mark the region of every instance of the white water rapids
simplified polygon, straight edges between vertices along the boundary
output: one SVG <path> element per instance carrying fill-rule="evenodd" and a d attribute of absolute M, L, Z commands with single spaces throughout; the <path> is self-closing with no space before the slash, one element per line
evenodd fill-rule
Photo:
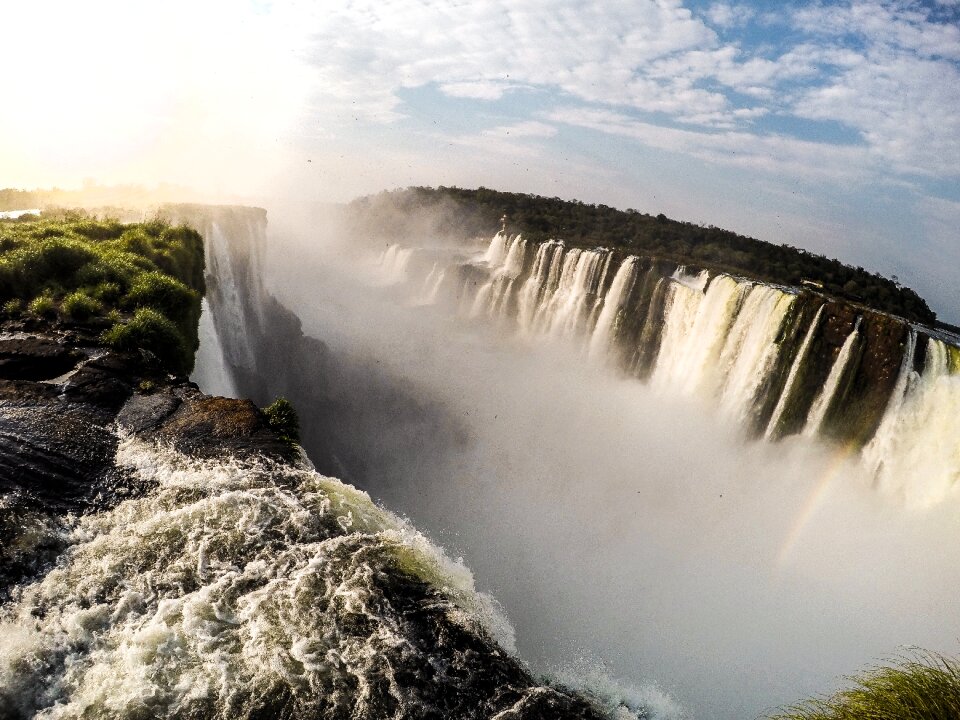
<path fill-rule="evenodd" d="M 413 672 L 406 657 L 421 653 L 377 583 L 395 565 L 426 579 L 441 593 L 433 602 L 445 604 L 448 616 L 465 626 L 481 627 L 510 650 L 513 632 L 486 596 L 474 592 L 472 575 L 404 521 L 374 505 L 366 494 L 310 470 L 266 462 L 197 461 L 129 438 L 121 443 L 117 460 L 159 488 L 147 496 L 67 524 L 68 551 L 45 577 L 22 588 L 0 616 L 0 713 L 3 717 L 70 718 L 260 717 L 256 713 L 296 710 L 297 716 L 376 718 L 391 712 L 415 713 L 422 688 L 397 682 L 393 675 Z M 425 655 L 417 663 L 436 662 Z"/>

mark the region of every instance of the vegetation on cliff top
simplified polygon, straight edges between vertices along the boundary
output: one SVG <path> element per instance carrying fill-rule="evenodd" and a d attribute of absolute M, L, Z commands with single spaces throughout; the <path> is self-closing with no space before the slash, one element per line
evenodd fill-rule
<path fill-rule="evenodd" d="M 773 716 L 771 720 L 953 720 L 960 717 L 960 666 L 954 661 L 939 655 L 929 654 L 914 659 L 908 658 L 893 666 L 875 668 L 852 679 L 853 686 L 838 692 L 831 697 L 812 700 Z"/>
<path fill-rule="evenodd" d="M 185 374 L 192 369 L 198 342 L 198 324 L 204 284 L 203 240 L 197 232 L 184 226 L 175 227 L 158 220 L 135 224 L 123 224 L 115 220 L 96 220 L 75 212 L 51 219 L 0 220 L 0 305 L 6 318 L 33 316 L 53 321 L 105 328 L 101 336 L 104 343 L 121 350 L 144 349 L 154 354 L 168 371 Z"/>
<path fill-rule="evenodd" d="M 269 427 L 279 435 L 280 439 L 289 444 L 297 444 L 300 440 L 299 418 L 294 407 L 286 398 L 281 397 L 262 410 L 267 419 Z"/>
<path fill-rule="evenodd" d="M 382 236 L 386 232 L 401 238 L 411 227 L 404 217 L 432 216 L 434 231 L 444 234 L 487 235 L 500 227 L 500 217 L 506 213 L 509 230 L 536 241 L 557 237 L 574 246 L 591 247 L 604 246 L 630 253 L 665 259 L 681 264 L 693 264 L 777 284 L 797 286 L 806 281 L 821 283 L 823 292 L 931 325 L 937 316 L 913 290 L 881 275 L 787 245 L 779 245 L 750 238 L 722 229 L 669 219 L 662 214 L 654 216 L 629 209 L 625 211 L 606 206 L 481 188 L 472 190 L 450 187 L 429 188 L 415 187 L 357 199 L 349 207 L 356 230 Z"/>

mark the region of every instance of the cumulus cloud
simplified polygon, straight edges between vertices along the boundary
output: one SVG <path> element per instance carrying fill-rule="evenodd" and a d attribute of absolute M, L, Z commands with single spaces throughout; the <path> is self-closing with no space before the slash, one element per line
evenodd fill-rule
<path fill-rule="evenodd" d="M 434 84 L 449 96 L 495 100 L 515 84 L 553 89 L 586 102 L 636 107 L 648 111 L 675 114 L 721 110 L 728 104 L 722 94 L 695 87 L 692 79 L 647 75 L 645 69 L 650 63 L 684 51 L 715 45 L 716 33 L 675 0 L 640 0 L 636 2 L 559 2 L 548 13 L 536 2 L 509 2 L 501 1 L 450 8 L 442 4 L 354 2 L 319 17 L 312 60 L 321 75 L 320 94 L 334 98 L 359 92 L 358 107 L 373 109 L 372 119 L 396 119 L 397 102 L 389 102 L 402 89 Z"/>
<path fill-rule="evenodd" d="M 573 109 L 554 110 L 547 116 L 552 121 L 631 138 L 651 147 L 686 154 L 711 163 L 745 168 L 768 173 L 801 177 L 813 180 L 828 180 L 846 182 L 862 180 L 874 162 L 866 148 L 857 146 L 838 146 L 796 139 L 781 135 L 763 135 L 738 131 L 708 132 L 671 128 L 637 120 L 621 113 L 605 110 Z"/>
<path fill-rule="evenodd" d="M 742 25 L 749 21 L 755 14 L 754 9 L 746 5 L 737 4 L 733 4 L 725 2 L 716 2 L 709 7 L 706 14 L 711 23 L 722 28 L 731 28 L 735 26 Z"/>
<path fill-rule="evenodd" d="M 318 16 L 311 61 L 318 73 L 320 95 L 326 102 L 348 102 L 355 117 L 374 122 L 393 122 L 408 114 L 402 96 L 405 89 L 434 86 L 447 97 L 497 102 L 509 93 L 546 92 L 543 98 L 562 107 L 574 101 L 589 109 L 644 114 L 650 123 L 702 127 L 706 147 L 717 130 L 739 130 L 756 139 L 754 156 L 767 151 L 767 133 L 751 131 L 755 124 L 773 116 L 832 122 L 857 133 L 870 152 L 854 147 L 851 152 L 870 168 L 931 175 L 957 175 L 960 110 L 960 28 L 940 20 L 936 10 L 913 3 L 863 0 L 826 5 L 816 2 L 760 17 L 749 5 L 715 1 L 699 17 L 677 0 L 558 2 L 549 13 L 534 1 L 477 3 L 455 7 L 412 0 L 390 3 L 358 0 Z M 761 45 L 722 40 L 715 30 L 727 31 L 752 21 L 767 24 L 776 42 Z M 828 144 L 820 154 L 834 157 L 836 145 Z M 854 45 L 847 42 L 853 33 L 860 37 Z"/>
<path fill-rule="evenodd" d="M 793 109 L 799 117 L 839 121 L 859 131 L 879 161 L 887 166 L 912 173 L 949 176 L 957 174 L 960 162 L 960 73 L 953 64 L 894 55 L 859 65 L 845 72 L 828 85 L 811 89 L 801 94 Z"/>

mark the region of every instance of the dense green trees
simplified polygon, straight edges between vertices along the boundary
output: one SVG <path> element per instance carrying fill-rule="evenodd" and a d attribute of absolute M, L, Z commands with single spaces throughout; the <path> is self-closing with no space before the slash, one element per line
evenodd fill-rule
<path fill-rule="evenodd" d="M 445 234 L 487 235 L 499 228 L 501 215 L 507 214 L 509 231 L 520 232 L 534 240 L 559 238 L 574 246 L 605 246 L 631 253 L 667 259 L 678 263 L 708 267 L 772 283 L 796 286 L 806 279 L 821 283 L 825 293 L 887 311 L 918 322 L 933 323 L 936 315 L 914 291 L 880 275 L 794 247 L 761 241 L 718 228 L 673 220 L 662 214 L 653 216 L 630 209 L 625 211 L 603 205 L 480 188 L 473 190 L 451 187 L 427 188 L 417 187 L 361 198 L 350 205 L 350 217 L 356 229 L 373 234 L 390 234 L 400 237 L 411 228 L 402 218 L 432 214 L 434 231 Z"/>

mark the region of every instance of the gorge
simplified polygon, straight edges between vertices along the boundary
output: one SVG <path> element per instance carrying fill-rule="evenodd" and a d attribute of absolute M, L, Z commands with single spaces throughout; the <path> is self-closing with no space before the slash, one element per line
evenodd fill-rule
<path fill-rule="evenodd" d="M 266 333 L 218 331 L 229 377 L 256 377 L 237 391 L 267 400 L 280 393 L 295 399 L 302 413 L 305 446 L 321 469 L 356 483 L 463 557 L 514 622 L 521 656 L 552 676 L 587 677 L 652 705 L 680 714 L 670 695 L 694 717 L 746 717 L 832 686 L 841 675 L 911 644 L 950 652 L 957 561 L 952 517 L 957 466 L 956 345 L 947 335 L 845 302 L 802 291 L 553 243 L 529 243 L 508 234 L 470 240 L 419 236 L 404 244 L 389 244 L 339 230 L 329 217 L 298 230 L 274 213 L 269 242 L 251 237 L 245 256 L 260 264 L 270 314 L 260 321 Z M 231 372 L 232 342 L 259 346 L 260 370 Z M 278 304 L 299 314 L 302 330 Z"/>
<path fill-rule="evenodd" d="M 233 460 L 150 446 L 170 421 L 180 433 L 209 401 L 186 384 L 120 404 L 115 459 L 134 488 L 79 520 L 54 518 L 30 542 L 61 558 L 46 575 L 24 584 L 3 617 L 5 634 L 2 699 L 26 697 L 12 717 L 66 717 L 90 706 L 106 717 L 132 717 L 145 706 L 172 716 L 280 716 L 555 717 L 746 718 L 836 686 L 841 676 L 911 644 L 950 653 L 959 634 L 960 547 L 955 526 L 960 353 L 950 335 L 807 290 L 769 285 L 701 268 L 501 232 L 485 238 L 413 237 L 399 245 L 357 236 L 331 218 L 301 222 L 286 213 L 248 208 L 180 205 L 161 210 L 166 219 L 195 227 L 205 239 L 207 278 L 194 380 L 203 392 L 267 404 L 283 395 L 300 411 L 302 445 L 318 471 L 298 464 L 264 436 L 251 444 L 280 456 L 259 465 L 214 422 L 212 436 L 232 450 Z M 238 426 L 265 433 L 253 411 L 227 404 Z M 536 679 L 541 675 L 588 695 L 594 707 Z M 489 637 L 530 664 L 530 672 L 496 649 Z M 459 706 L 442 705 L 465 678 Z M 202 449 L 203 424 L 188 436 Z M 369 492 L 371 500 L 327 474 Z M 37 630 L 33 607 L 46 618 Z"/>

